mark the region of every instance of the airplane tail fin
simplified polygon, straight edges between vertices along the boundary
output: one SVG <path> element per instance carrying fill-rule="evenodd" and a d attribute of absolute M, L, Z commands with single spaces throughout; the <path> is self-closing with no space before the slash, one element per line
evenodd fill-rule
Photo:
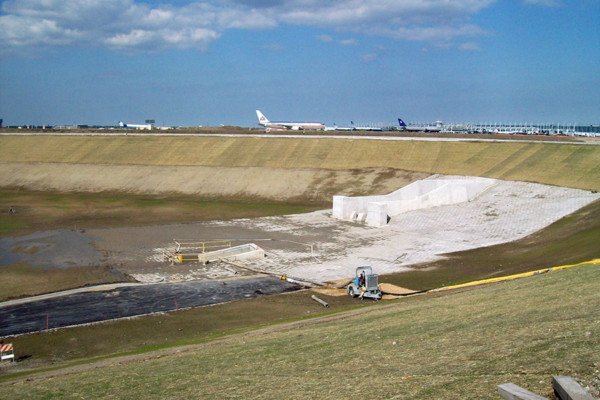
<path fill-rule="evenodd" d="M 405 127 L 407 126 L 402 119 L 398 118 L 398 122 L 400 127 Z"/>
<path fill-rule="evenodd" d="M 260 110 L 256 110 L 256 113 L 260 124 L 268 123 L 270 122 L 264 115 Z"/>
<path fill-rule="evenodd" d="M 119 127 L 126 127 L 126 125 L 121 121 L 119 121 Z"/>

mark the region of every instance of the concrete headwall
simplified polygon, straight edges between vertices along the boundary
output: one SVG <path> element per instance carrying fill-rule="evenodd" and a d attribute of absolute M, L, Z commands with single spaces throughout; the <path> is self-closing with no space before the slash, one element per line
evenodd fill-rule
<path fill-rule="evenodd" d="M 214 251 L 198 255 L 199 261 L 207 261 L 211 262 L 223 259 L 231 261 L 235 261 L 255 259 L 264 257 L 264 250 L 260 247 L 253 243 L 250 243 Z"/>
<path fill-rule="evenodd" d="M 369 226 L 385 226 L 388 222 L 389 218 L 407 211 L 469 201 L 496 183 L 495 179 L 472 177 L 435 177 L 415 182 L 387 195 L 354 197 L 338 196 L 333 196 L 333 216 L 340 219 L 355 220 L 364 220 Z"/>

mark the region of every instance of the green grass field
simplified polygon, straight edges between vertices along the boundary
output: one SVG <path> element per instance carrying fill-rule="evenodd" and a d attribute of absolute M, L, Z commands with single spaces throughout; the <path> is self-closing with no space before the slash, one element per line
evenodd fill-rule
<path fill-rule="evenodd" d="M 45 376 L 2 383 L 2 395 L 4 399 L 39 398 L 82 398 L 177 399 L 184 398 L 338 399 L 343 397 L 456 399 L 463 398 L 498 399 L 496 385 L 511 382 L 546 396 L 551 394 L 551 375 L 571 375 L 584 380 L 591 378 L 600 366 L 600 322 L 595 317 L 600 306 L 597 283 L 600 278 L 600 265 L 590 265 L 438 296 L 424 295 L 419 301 L 401 300 L 394 303 L 292 324 L 277 325 L 252 333 L 234 334 L 216 341 L 186 348 L 180 352 L 174 349 L 121 360 L 117 359 L 72 368 L 67 374 L 55 371 Z"/>

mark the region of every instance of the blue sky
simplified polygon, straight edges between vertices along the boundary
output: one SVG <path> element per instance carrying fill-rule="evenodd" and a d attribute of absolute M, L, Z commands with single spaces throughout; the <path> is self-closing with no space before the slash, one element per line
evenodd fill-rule
<path fill-rule="evenodd" d="M 120 119 L 131 124 L 155 118 L 157 125 L 227 125 L 256 126 L 255 109 L 260 109 L 272 120 L 315 121 L 346 126 L 350 120 L 361 122 L 391 122 L 401 117 L 408 122 L 510 122 L 600 124 L 600 0 L 426 0 L 345 0 L 227 0 L 223 1 L 51 0 L 6 0 L 0 5 L 0 115 L 5 125 L 28 124 L 116 124 Z"/>

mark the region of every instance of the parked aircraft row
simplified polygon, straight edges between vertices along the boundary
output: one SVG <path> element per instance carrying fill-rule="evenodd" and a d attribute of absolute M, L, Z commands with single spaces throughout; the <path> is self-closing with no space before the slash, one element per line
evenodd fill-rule
<path fill-rule="evenodd" d="M 333 126 L 327 126 L 323 123 L 317 122 L 272 122 L 268 120 L 260 110 L 256 110 L 260 125 L 265 126 L 269 132 L 271 129 L 280 130 L 313 130 L 336 131 L 389 131 L 394 130 L 408 132 L 436 132 L 459 133 L 487 133 L 515 135 L 513 134 L 541 135 L 591 136 L 597 136 L 597 132 L 593 131 L 591 126 L 587 132 L 577 131 L 575 126 L 566 129 L 555 126 L 546 127 L 526 124 L 518 125 L 500 125 L 460 124 L 443 124 L 442 121 L 438 121 L 433 125 L 408 125 L 399 117 L 397 126 L 378 127 L 372 126 L 360 126 L 356 125 L 351 121 L 350 127 L 341 127 L 334 123 Z"/>
<path fill-rule="evenodd" d="M 365 126 L 356 126 L 352 120 L 350 126 L 351 127 L 340 127 L 335 124 L 328 128 L 324 123 L 318 122 L 290 122 L 288 121 L 272 122 L 259 110 L 255 110 L 258 118 L 259 124 L 267 128 L 267 130 L 275 129 L 284 130 L 313 130 L 336 131 L 352 131 L 356 130 L 363 131 L 383 131 L 383 127 Z M 390 127 L 386 130 L 405 130 L 406 125 L 399 119 L 400 124 L 399 127 Z"/>

